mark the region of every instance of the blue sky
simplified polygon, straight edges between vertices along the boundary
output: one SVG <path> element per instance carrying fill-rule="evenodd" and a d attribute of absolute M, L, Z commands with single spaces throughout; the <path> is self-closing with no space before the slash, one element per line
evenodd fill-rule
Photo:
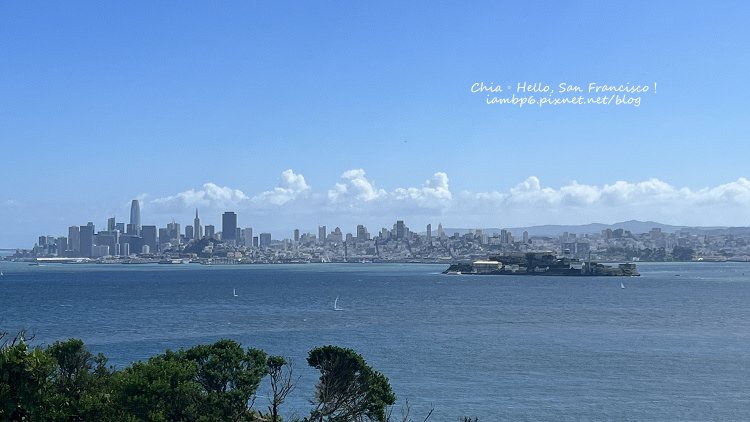
<path fill-rule="evenodd" d="M 631 218 L 654 219 L 673 224 L 748 225 L 750 206 L 748 111 L 750 60 L 750 7 L 744 2 L 609 2 L 544 2 L 432 3 L 236 2 L 0 2 L 0 141 L 4 159 L 0 171 L 0 247 L 29 245 L 41 234 L 63 235 L 70 224 L 105 223 L 108 216 L 126 217 L 131 198 L 142 198 L 144 224 L 164 225 L 171 217 L 188 224 L 197 205 L 208 223 L 219 223 L 221 210 L 237 209 L 240 225 L 277 232 L 297 227 L 310 231 L 318 224 L 343 227 L 363 222 L 374 231 L 400 217 L 417 228 L 429 222 L 464 227 L 507 227 L 530 224 L 608 222 Z M 468 88 L 477 81 L 515 86 L 517 82 L 643 84 L 659 86 L 644 96 L 640 107 L 535 107 L 489 106 Z"/>

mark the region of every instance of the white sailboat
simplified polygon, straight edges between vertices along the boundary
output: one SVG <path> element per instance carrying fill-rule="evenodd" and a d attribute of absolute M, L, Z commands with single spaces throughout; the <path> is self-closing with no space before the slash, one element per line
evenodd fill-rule
<path fill-rule="evenodd" d="M 625 289 L 625 287 L 623 283 L 621 281 L 620 285 L 621 289 Z"/>
<path fill-rule="evenodd" d="M 237 288 L 233 289 L 233 297 L 238 297 L 238 294 L 236 293 L 236 289 Z"/>
<path fill-rule="evenodd" d="M 343 311 L 343 308 L 338 307 L 338 304 L 339 296 L 337 296 L 334 302 L 334 311 Z"/>

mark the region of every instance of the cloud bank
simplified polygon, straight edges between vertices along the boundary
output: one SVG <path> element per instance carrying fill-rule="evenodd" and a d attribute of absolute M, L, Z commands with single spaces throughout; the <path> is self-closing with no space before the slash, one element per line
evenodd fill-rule
<path fill-rule="evenodd" d="M 580 224 L 592 222 L 612 222 L 630 219 L 657 220 L 668 223 L 698 225 L 746 225 L 750 222 L 750 180 L 743 178 L 716 186 L 699 188 L 677 187 L 656 178 L 639 181 L 616 181 L 602 185 L 592 185 L 573 182 L 557 187 L 545 186 L 539 178 L 530 176 L 505 190 L 455 192 L 451 190 L 449 175 L 444 172 L 436 172 L 420 185 L 385 189 L 369 178 L 364 169 L 351 169 L 343 172 L 338 180 L 326 188 L 314 189 L 301 174 L 289 169 L 282 172 L 278 186 L 251 196 L 238 189 L 206 182 L 201 188 L 187 190 L 174 195 L 150 200 L 147 204 L 158 212 L 175 212 L 198 207 L 207 211 L 227 211 L 246 212 L 255 219 L 281 220 L 294 216 L 297 220 L 284 222 L 289 228 L 299 221 L 358 221 L 365 224 L 400 219 L 437 222 L 466 227 L 506 227 L 541 224 Z"/>

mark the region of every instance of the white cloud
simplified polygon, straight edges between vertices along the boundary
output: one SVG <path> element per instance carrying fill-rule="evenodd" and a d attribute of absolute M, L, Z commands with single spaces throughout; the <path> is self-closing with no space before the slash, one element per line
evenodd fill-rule
<path fill-rule="evenodd" d="M 449 206 L 452 199 L 452 194 L 449 188 L 449 183 L 448 175 L 443 172 L 438 172 L 433 174 L 432 178 L 426 181 L 422 187 L 418 188 L 412 187 L 395 189 L 392 196 L 397 201 L 412 201 L 426 207 L 430 207 L 438 205 L 445 206 Z"/>
<path fill-rule="evenodd" d="M 236 208 L 243 202 L 249 199 L 241 190 L 219 186 L 211 182 L 203 184 L 202 189 L 192 189 L 184 191 L 172 196 L 157 198 L 149 202 L 158 209 L 165 209 L 163 210 L 186 208 L 206 207 L 211 208 Z"/>
<path fill-rule="evenodd" d="M 263 192 L 251 199 L 255 204 L 263 204 L 268 203 L 274 205 L 280 206 L 301 196 L 307 195 L 311 191 L 311 187 L 307 184 L 302 174 L 296 174 L 292 169 L 288 169 L 282 172 L 280 185 L 272 190 Z"/>
<path fill-rule="evenodd" d="M 308 221 L 313 225 L 325 221 L 333 223 L 348 221 L 382 223 L 399 218 L 429 221 L 438 218 L 445 223 L 464 226 L 509 226 L 565 223 L 612 222 L 630 219 L 655 220 L 676 224 L 726 225 L 746 225 L 750 215 L 750 180 L 743 178 L 717 186 L 700 188 L 677 187 L 656 178 L 639 181 L 618 181 L 601 185 L 586 184 L 575 181 L 556 187 L 545 185 L 538 177 L 530 176 L 506 190 L 452 192 L 446 172 L 436 172 L 419 186 L 407 185 L 386 190 L 368 178 L 364 169 L 351 169 L 341 173 L 340 180 L 327 190 L 315 192 L 302 174 L 289 169 L 282 172 L 278 187 L 258 193 L 251 198 L 240 190 L 207 183 L 200 189 L 192 189 L 170 196 L 149 201 L 157 210 L 186 210 L 197 206 L 220 210 L 232 209 L 252 215 L 253 221 L 275 221 L 290 225 Z"/>
<path fill-rule="evenodd" d="M 375 188 L 374 182 L 369 181 L 365 176 L 365 171 L 362 169 L 354 169 L 346 171 L 342 175 L 343 183 L 336 183 L 333 189 L 328 191 L 328 200 L 332 203 L 342 202 L 354 200 L 367 202 L 385 198 L 387 194 L 385 190 Z"/>

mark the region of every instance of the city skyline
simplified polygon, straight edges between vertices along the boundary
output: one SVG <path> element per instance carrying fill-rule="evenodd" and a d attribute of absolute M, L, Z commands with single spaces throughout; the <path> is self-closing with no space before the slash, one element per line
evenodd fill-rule
<path fill-rule="evenodd" d="M 473 5 L 420 3 L 349 4 L 231 3 L 217 5 L 134 2 L 124 5 L 85 2 L 78 5 L 12 2 L 0 3 L 0 36 L 9 41 L 0 47 L 0 139 L 6 159 L 0 169 L 0 248 L 28 246 L 28 232 L 54 233 L 70 224 L 104 223 L 114 215 L 127 216 L 131 198 L 140 198 L 141 212 L 156 222 L 176 220 L 186 225 L 199 207 L 209 225 L 219 226 L 221 212 L 234 209 L 239 219 L 272 232 L 323 225 L 387 227 L 390 220 L 403 219 L 418 227 L 439 222 L 452 227 L 499 227 L 649 220 L 678 225 L 750 226 L 750 182 L 744 157 L 750 155 L 744 98 L 750 93 L 745 77 L 750 70 L 748 18 L 750 5 L 740 2 L 719 3 L 706 10 L 702 3 L 640 2 L 617 4 L 584 1 L 566 4 L 481 2 Z M 638 106 L 524 107 L 489 105 L 471 87 L 480 84 L 510 92 L 517 86 L 604 85 L 649 86 Z"/>

